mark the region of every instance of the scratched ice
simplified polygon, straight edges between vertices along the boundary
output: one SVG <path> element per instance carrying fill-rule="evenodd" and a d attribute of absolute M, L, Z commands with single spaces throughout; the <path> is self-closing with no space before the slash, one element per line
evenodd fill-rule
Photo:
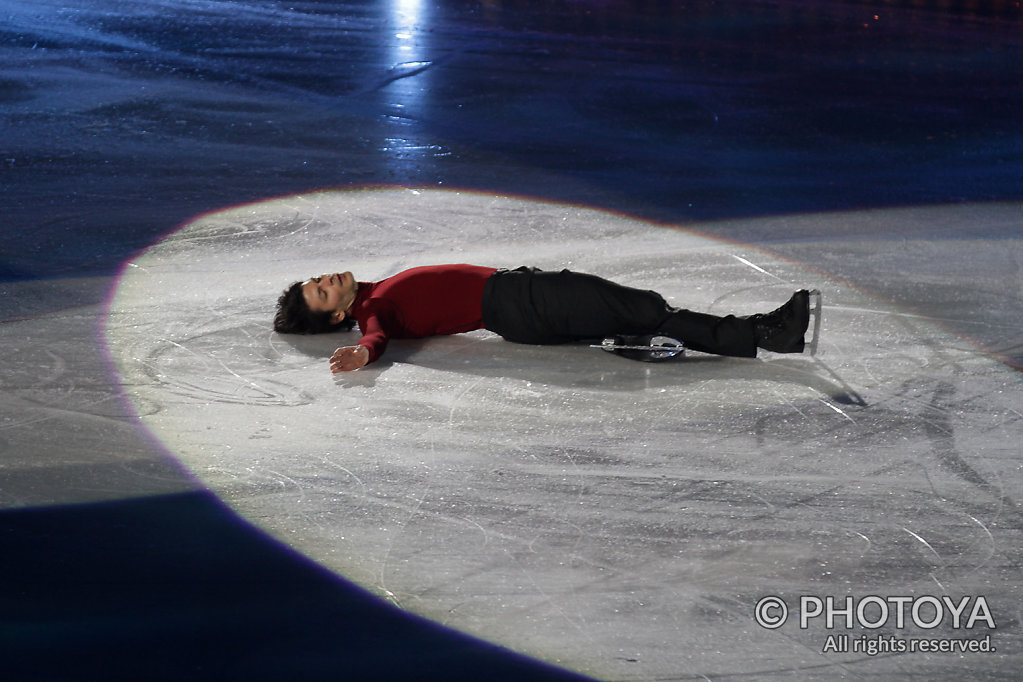
<path fill-rule="evenodd" d="M 719 242 L 692 231 L 660 227 L 595 211 L 505 198 L 431 191 L 376 191 L 299 196 L 207 216 L 162 242 L 129 266 L 110 309 L 106 341 L 143 423 L 184 463 L 237 511 L 282 541 L 406 609 L 570 668 L 611 679 L 655 679 L 824 668 L 835 675 L 903 672 L 900 657 L 822 653 L 824 626 L 759 628 L 751 615 L 760 597 L 779 594 L 793 606 L 799 595 L 986 595 L 999 631 L 895 630 L 897 636 L 992 636 L 1002 662 L 1020 659 L 1021 463 L 1018 442 L 1023 429 L 1018 375 L 943 327 L 945 317 L 968 322 L 936 282 L 932 311 L 906 312 L 895 302 L 864 295 L 846 280 L 911 264 L 911 257 L 853 237 L 867 215 L 786 218 L 790 234 L 831 234 L 827 241 L 802 240 L 799 256 L 822 267 L 814 272 L 736 243 Z M 817 358 L 772 356 L 740 361 L 691 354 L 682 361 L 647 366 L 581 346 L 539 347 L 512 345 L 487 332 L 392 344 L 382 362 L 356 373 L 333 377 L 325 358 L 353 336 L 283 337 L 267 331 L 274 298 L 288 282 L 326 270 L 351 269 L 362 279 L 377 279 L 414 265 L 443 262 L 576 268 L 661 292 L 678 305 L 720 313 L 750 313 L 775 307 L 796 287 L 813 286 L 825 291 L 823 335 Z M 929 246 L 991 264 L 1020 245 L 1013 241 Z M 948 654 L 915 654 L 914 672 L 948 670 Z M 887 216 L 893 222 L 947 216 L 950 208 Z M 1014 324 L 984 332 L 1013 348 Z M 988 222 L 1009 209 L 990 206 L 971 218 Z"/>

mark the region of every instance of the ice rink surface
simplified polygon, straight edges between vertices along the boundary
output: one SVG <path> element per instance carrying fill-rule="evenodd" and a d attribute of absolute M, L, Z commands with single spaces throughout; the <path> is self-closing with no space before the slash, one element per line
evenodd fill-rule
<path fill-rule="evenodd" d="M 0 674 L 6 679 L 608 679 L 1016 679 L 1023 666 L 1023 400 L 1020 393 L 1023 233 L 1019 6 L 1006 2 L 986 11 L 925 4 L 745 3 L 729 10 L 710 3 L 344 3 L 285 5 L 171 2 L 69 7 L 45 2 L 0 4 L 3 217 L 0 430 Z M 667 364 L 635 363 L 583 345 L 538 347 L 510 344 L 487 332 L 392 343 L 382 361 L 353 374 L 330 375 L 326 358 L 356 333 L 290 338 L 270 332 L 274 298 L 290 281 L 345 268 L 370 281 L 415 265 L 450 262 L 577 269 L 660 292 L 676 305 L 721 314 L 769 311 L 802 286 L 824 292 L 819 354 L 737 360 L 691 353 Z"/>

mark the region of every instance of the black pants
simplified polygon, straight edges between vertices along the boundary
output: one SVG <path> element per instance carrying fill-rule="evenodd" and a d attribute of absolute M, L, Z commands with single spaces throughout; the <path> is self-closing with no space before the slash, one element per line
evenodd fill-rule
<path fill-rule="evenodd" d="M 533 344 L 553 344 L 605 338 L 616 335 L 664 335 L 681 341 L 687 348 L 708 353 L 742 357 L 755 357 L 756 347 L 753 325 L 750 321 L 732 316 L 722 317 L 670 307 L 659 293 L 624 286 L 593 275 L 568 271 L 546 272 L 535 268 L 521 267 L 514 270 L 500 270 L 487 280 L 482 302 L 484 327 L 512 342 Z"/>

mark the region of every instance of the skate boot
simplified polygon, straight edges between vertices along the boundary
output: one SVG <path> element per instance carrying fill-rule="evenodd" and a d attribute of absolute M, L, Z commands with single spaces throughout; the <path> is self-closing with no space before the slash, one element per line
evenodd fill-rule
<path fill-rule="evenodd" d="M 756 346 L 762 349 L 779 353 L 802 353 L 806 345 L 804 337 L 809 325 L 810 315 L 810 290 L 800 290 L 795 292 L 787 303 L 772 312 L 752 315 L 747 318 L 753 322 Z"/>

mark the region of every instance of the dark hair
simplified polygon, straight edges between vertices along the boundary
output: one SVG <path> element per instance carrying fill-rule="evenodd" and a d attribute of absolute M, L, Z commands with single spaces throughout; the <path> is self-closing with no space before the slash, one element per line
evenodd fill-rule
<path fill-rule="evenodd" d="M 302 282 L 295 282 L 280 295 L 277 304 L 277 309 L 274 319 L 274 331 L 281 333 L 312 334 L 343 330 L 347 331 L 353 328 L 355 321 L 349 317 L 336 324 L 330 323 L 331 312 L 315 312 L 309 309 L 304 298 L 302 288 Z"/>

